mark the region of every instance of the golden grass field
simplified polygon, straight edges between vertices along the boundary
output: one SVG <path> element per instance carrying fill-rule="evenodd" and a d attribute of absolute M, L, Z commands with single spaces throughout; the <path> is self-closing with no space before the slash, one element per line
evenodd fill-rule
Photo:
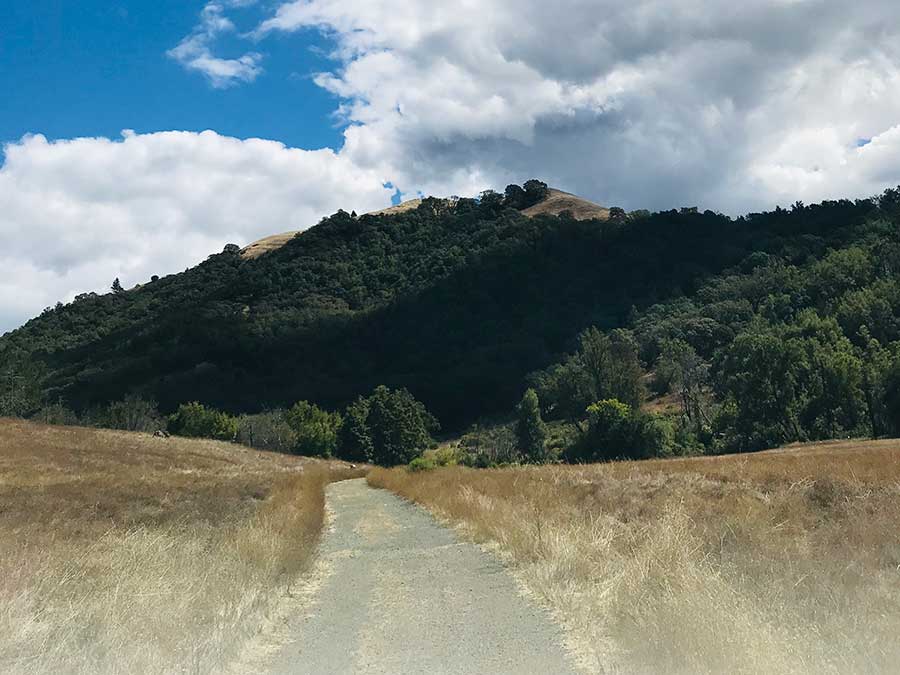
<path fill-rule="evenodd" d="M 474 470 L 457 467 L 414 473 L 401 469 L 372 471 L 368 481 L 422 504 L 473 539 L 491 545 L 508 560 L 526 590 L 553 611 L 564 627 L 568 645 L 589 673 L 893 673 L 900 669 L 900 441 L 895 441 L 823 443 L 748 455 L 587 465 Z"/>
<path fill-rule="evenodd" d="M 324 520 L 324 487 L 327 481 L 364 474 L 341 462 L 327 462 L 261 452 L 226 443 L 200 440 L 155 438 L 150 435 L 92 429 L 44 426 L 17 420 L 0 420 L 0 673 L 127 673 L 220 672 L 239 655 L 309 564 Z"/>

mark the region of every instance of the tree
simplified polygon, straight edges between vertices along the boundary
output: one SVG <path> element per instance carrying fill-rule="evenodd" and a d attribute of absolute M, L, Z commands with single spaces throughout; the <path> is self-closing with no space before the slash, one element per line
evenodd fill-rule
<path fill-rule="evenodd" d="M 369 462 L 374 455 L 374 448 L 370 430 L 368 425 L 369 403 L 367 399 L 360 397 L 346 408 L 339 431 L 337 455 L 343 459 L 356 462 Z"/>
<path fill-rule="evenodd" d="M 525 207 L 521 206 L 525 203 L 527 197 L 524 189 L 518 185 L 512 184 L 506 187 L 504 195 L 504 205 L 511 208 L 520 209 Z"/>
<path fill-rule="evenodd" d="M 862 389 L 866 403 L 866 408 L 872 437 L 877 438 L 889 432 L 889 422 L 886 416 L 885 401 L 886 388 L 889 373 L 891 368 L 891 355 L 889 350 L 882 346 L 880 342 L 869 334 L 868 327 L 864 326 L 859 330 L 859 338 L 863 345 L 860 351 L 862 370 Z"/>
<path fill-rule="evenodd" d="M 385 466 L 391 466 L 408 463 L 423 452 L 432 442 L 431 433 L 440 428 L 437 420 L 405 389 L 392 390 L 382 385 L 376 388 L 367 399 L 359 399 L 347 408 L 340 432 L 340 450 L 342 458 L 366 461 Z"/>
<path fill-rule="evenodd" d="M 118 277 L 114 279 L 114 280 L 111 286 L 111 290 L 116 294 L 123 293 L 125 289 L 122 286 Z"/>
<path fill-rule="evenodd" d="M 41 388 L 41 381 L 44 375 L 44 369 L 41 363 L 28 358 L 23 354 L 12 350 L 0 351 L 0 416 L 21 417 L 34 413 L 41 407 L 43 400 Z"/>
<path fill-rule="evenodd" d="M 530 179 L 524 183 L 523 187 L 525 195 L 522 208 L 527 208 L 544 200 L 549 194 L 549 189 L 547 184 L 537 179 Z"/>
<path fill-rule="evenodd" d="M 432 443 L 431 432 L 439 428 L 437 421 L 406 389 L 391 390 L 384 386 L 379 386 L 374 391 L 369 400 L 368 424 L 371 434 L 373 449 L 372 462 L 380 465 L 389 466 L 407 463 L 419 455 Z"/>
<path fill-rule="evenodd" d="M 336 451 L 338 443 L 338 432 L 341 426 L 341 416 L 337 413 L 331 413 L 321 409 L 317 406 L 306 401 L 301 401 L 285 412 L 285 420 L 287 424 L 294 432 L 296 441 L 294 450 L 296 454 L 310 456 L 331 457 Z"/>
<path fill-rule="evenodd" d="M 615 330 L 607 334 L 592 326 L 580 335 L 578 351 L 563 362 L 531 377 L 547 413 L 576 422 L 584 418 L 586 408 L 596 401 L 615 398 L 633 407 L 639 407 L 644 397 L 644 388 L 642 382 L 643 371 L 640 364 L 637 345 L 632 334 L 625 330 Z"/>
<path fill-rule="evenodd" d="M 884 412 L 885 426 L 885 430 L 892 435 L 896 436 L 900 436 L 900 354 L 894 356 L 893 362 L 889 369 L 885 374 L 884 379 L 884 391 L 882 397 L 882 403 Z"/>
<path fill-rule="evenodd" d="M 736 450 L 757 450 L 779 445 L 789 440 L 798 440 L 803 433 L 799 423 L 800 405 L 799 389 L 802 370 L 807 368 L 805 353 L 797 342 L 787 342 L 770 330 L 755 328 L 738 336 L 721 355 L 716 367 L 718 385 L 723 398 L 735 411 L 728 420 L 739 446 Z"/>
<path fill-rule="evenodd" d="M 546 448 L 547 429 L 541 417 L 538 396 L 534 389 L 528 388 L 517 407 L 516 432 L 517 443 L 524 460 L 529 463 L 545 463 L 549 458 Z"/>
<path fill-rule="evenodd" d="M 285 419 L 285 412 L 280 409 L 256 414 L 241 416 L 238 421 L 237 441 L 247 446 L 283 453 L 293 453 L 297 446 L 297 435 Z"/>
<path fill-rule="evenodd" d="M 158 430 L 162 425 L 162 420 L 155 401 L 145 399 L 133 393 L 125 396 L 123 400 L 110 403 L 100 422 L 104 426 L 115 429 L 149 432 Z"/>
<path fill-rule="evenodd" d="M 691 345 L 681 339 L 665 340 L 657 364 L 657 377 L 665 384 L 666 390 L 677 393 L 681 407 L 683 417 L 699 436 L 703 425 L 708 423 L 706 387 L 709 373 L 709 365 L 699 357 Z"/>
<path fill-rule="evenodd" d="M 180 405 L 176 413 L 169 417 L 168 427 L 171 433 L 182 436 L 208 438 L 219 440 L 233 440 L 238 433 L 238 421 L 227 414 L 205 406 L 196 401 Z"/>
<path fill-rule="evenodd" d="M 598 461 L 628 458 L 633 459 L 641 459 L 662 456 L 671 453 L 672 441 L 672 431 L 662 420 L 655 416 L 644 413 L 616 399 L 607 399 L 595 403 L 588 407 L 588 427 L 574 447 L 566 451 L 568 461 Z"/>
<path fill-rule="evenodd" d="M 716 367 L 717 386 L 723 398 L 730 406 L 730 430 L 721 430 L 731 434 L 739 445 L 730 449 L 758 450 L 797 440 L 829 438 L 858 431 L 864 418 L 865 402 L 862 365 L 853 348 L 833 318 L 822 319 L 814 310 L 804 310 L 793 323 L 776 326 L 757 322 L 738 336 L 719 356 Z"/>

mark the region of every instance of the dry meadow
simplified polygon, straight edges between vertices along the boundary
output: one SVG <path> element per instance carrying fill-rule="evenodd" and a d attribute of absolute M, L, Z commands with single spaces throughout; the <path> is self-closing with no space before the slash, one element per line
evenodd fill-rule
<path fill-rule="evenodd" d="M 0 420 L 0 673 L 58 673 L 219 672 L 240 655 L 310 563 L 325 516 L 323 488 L 328 481 L 362 473 L 346 465 L 260 452 L 230 444 L 201 440 L 155 438 L 145 434 L 39 425 L 16 420 Z"/>
<path fill-rule="evenodd" d="M 900 651 L 900 441 L 824 443 L 749 455 L 588 465 L 474 470 L 456 467 L 412 474 L 403 469 L 373 471 L 368 481 L 422 504 L 473 539 L 490 545 L 507 559 L 526 591 L 550 608 L 564 626 L 567 642 L 586 671 L 612 673 L 897 673 Z"/>

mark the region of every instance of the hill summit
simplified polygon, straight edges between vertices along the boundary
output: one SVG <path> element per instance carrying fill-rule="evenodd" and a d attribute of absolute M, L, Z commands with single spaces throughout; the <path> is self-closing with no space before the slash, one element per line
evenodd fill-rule
<path fill-rule="evenodd" d="M 523 214 L 529 217 L 540 215 L 551 215 L 558 216 L 565 211 L 571 213 L 573 218 L 580 220 L 597 219 L 606 221 L 609 217 L 609 209 L 577 196 L 554 188 L 547 188 L 540 201 L 522 210 Z M 267 236 L 249 244 L 241 249 L 241 256 L 246 259 L 253 259 L 277 249 L 302 232 L 302 229 Z M 372 212 L 367 215 L 393 215 L 415 210 L 423 203 L 423 198 L 414 198 L 386 208 Z M 455 203 L 457 197 L 441 200 L 447 203 Z"/>

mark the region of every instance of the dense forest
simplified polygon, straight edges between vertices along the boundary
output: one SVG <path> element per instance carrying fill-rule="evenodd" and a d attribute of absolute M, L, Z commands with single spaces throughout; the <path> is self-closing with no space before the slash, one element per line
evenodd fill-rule
<path fill-rule="evenodd" d="M 519 211 L 539 200 L 544 185 L 532 180 L 523 187 L 454 202 L 429 198 L 411 212 L 360 216 L 339 212 L 258 259 L 244 259 L 233 245 L 186 272 L 101 295 L 87 294 L 51 309 L 0 339 L 0 404 L 7 414 L 31 414 L 45 404 L 62 402 L 79 413 L 132 394 L 155 400 L 164 413 L 196 400 L 232 413 L 259 412 L 308 400 L 330 410 L 343 407 L 381 385 L 410 391 L 452 432 L 486 416 L 509 414 L 529 385 L 535 390 L 543 417 L 572 421 L 589 438 L 593 420 L 621 419 L 631 434 L 648 433 L 637 416 L 648 394 L 675 396 L 679 403 L 676 447 L 754 449 L 792 440 L 843 435 L 898 433 L 900 394 L 900 190 L 889 190 L 877 198 L 804 205 L 736 218 L 691 208 L 654 213 L 612 210 L 609 220 L 578 221 L 566 213 L 528 218 Z"/>

